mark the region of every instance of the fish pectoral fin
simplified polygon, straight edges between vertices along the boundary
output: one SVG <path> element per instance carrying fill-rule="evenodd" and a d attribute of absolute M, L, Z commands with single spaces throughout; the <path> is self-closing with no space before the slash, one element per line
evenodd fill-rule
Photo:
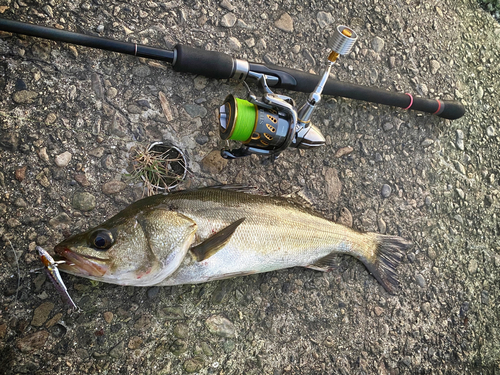
<path fill-rule="evenodd" d="M 332 269 L 335 264 L 333 260 L 338 259 L 337 254 L 332 253 L 318 260 L 318 261 L 313 264 L 306 266 L 306 268 L 307 268 L 319 271 L 326 272 Z"/>
<path fill-rule="evenodd" d="M 226 245 L 237 228 L 246 218 L 242 218 L 232 223 L 198 245 L 194 246 L 190 249 L 192 253 L 195 257 L 198 262 L 202 261 L 208 258 L 214 254 L 219 250 L 225 245 Z"/>

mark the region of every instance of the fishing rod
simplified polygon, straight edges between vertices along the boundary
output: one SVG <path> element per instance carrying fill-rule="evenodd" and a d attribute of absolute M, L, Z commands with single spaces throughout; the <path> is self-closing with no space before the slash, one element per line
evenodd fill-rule
<path fill-rule="evenodd" d="M 141 57 L 164 61 L 172 65 L 174 71 L 202 75 L 209 78 L 224 79 L 234 79 L 242 81 L 256 82 L 264 95 L 259 99 L 248 89 L 248 100 L 239 99 L 232 95 L 228 96 L 219 110 L 219 132 L 222 139 L 240 141 L 244 144 L 241 148 L 234 150 L 225 149 L 220 152 L 223 157 L 231 159 L 253 154 L 268 155 L 277 155 L 288 147 L 309 148 L 323 145 L 326 141 L 320 131 L 310 123 L 312 112 L 321 99 L 321 95 L 337 96 L 431 113 L 446 119 L 457 119 L 463 116 L 465 109 L 461 102 L 415 97 L 408 93 L 397 93 L 377 88 L 347 83 L 329 78 L 330 70 L 339 56 L 349 54 L 357 38 L 356 33 L 348 27 L 338 26 L 329 39 L 328 46 L 332 51 L 329 56 L 325 73 L 321 76 L 275 65 L 250 62 L 232 57 L 224 53 L 199 49 L 180 44 L 176 45 L 172 51 L 135 43 L 125 42 L 0 18 L 0 30 L 111 51 Z M 288 96 L 275 94 L 271 91 L 270 87 L 310 93 L 308 100 L 300 109 L 296 108 L 294 100 Z"/>

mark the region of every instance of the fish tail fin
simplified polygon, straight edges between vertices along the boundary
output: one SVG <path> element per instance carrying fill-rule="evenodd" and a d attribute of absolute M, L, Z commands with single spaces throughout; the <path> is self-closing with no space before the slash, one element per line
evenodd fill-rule
<path fill-rule="evenodd" d="M 411 242 L 397 236 L 375 234 L 375 238 L 376 248 L 372 257 L 368 258 L 360 257 L 360 259 L 364 264 L 371 274 L 375 277 L 388 293 L 394 294 L 399 286 L 397 268 L 401 262 L 406 249 L 411 246 Z"/>

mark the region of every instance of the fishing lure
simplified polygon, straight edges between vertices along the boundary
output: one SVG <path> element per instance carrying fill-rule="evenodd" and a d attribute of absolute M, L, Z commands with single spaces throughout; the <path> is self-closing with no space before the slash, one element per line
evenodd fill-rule
<path fill-rule="evenodd" d="M 70 305 L 73 310 L 80 311 L 79 307 L 75 303 L 70 296 L 57 268 L 58 264 L 50 255 L 46 250 L 39 246 L 37 246 L 36 249 L 44 266 L 45 271 L 49 278 L 52 282 L 64 301 Z M 66 260 L 61 262 L 66 263 Z"/>

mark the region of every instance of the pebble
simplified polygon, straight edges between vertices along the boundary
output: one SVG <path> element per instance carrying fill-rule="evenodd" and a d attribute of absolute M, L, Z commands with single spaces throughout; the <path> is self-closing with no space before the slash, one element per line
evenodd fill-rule
<path fill-rule="evenodd" d="M 391 195 L 392 191 L 392 189 L 388 184 L 384 184 L 381 189 L 381 194 L 383 198 L 387 198 Z"/>
<path fill-rule="evenodd" d="M 90 183 L 87 178 L 85 174 L 76 174 L 74 177 L 75 181 L 77 181 L 81 186 L 85 187 L 90 186 Z"/>
<path fill-rule="evenodd" d="M 353 225 L 353 220 L 351 212 L 345 207 L 341 209 L 339 217 L 337 221 L 337 223 L 351 228 Z"/>
<path fill-rule="evenodd" d="M 139 66 L 135 66 L 132 70 L 132 74 L 140 78 L 144 78 L 150 75 L 151 73 L 151 69 L 146 65 L 137 65 Z"/>
<path fill-rule="evenodd" d="M 380 53 L 384 47 L 385 43 L 383 39 L 378 36 L 371 40 L 371 46 L 374 51 L 378 53 Z"/>
<path fill-rule="evenodd" d="M 236 51 L 240 51 L 242 46 L 240 42 L 237 38 L 231 36 L 231 37 L 228 38 L 228 45 L 231 50 Z"/>
<path fill-rule="evenodd" d="M 49 225 L 54 228 L 57 228 L 63 225 L 65 225 L 71 223 L 71 219 L 64 211 L 53 218 L 49 220 Z"/>
<path fill-rule="evenodd" d="M 384 313 L 384 309 L 378 306 L 377 305 L 374 309 L 374 312 L 376 316 L 380 316 Z"/>
<path fill-rule="evenodd" d="M 105 149 L 102 147 L 96 147 L 88 152 L 88 154 L 95 157 L 100 158 L 103 156 Z"/>
<path fill-rule="evenodd" d="M 124 182 L 116 180 L 112 180 L 102 185 L 102 190 L 104 194 L 110 195 L 118 193 L 126 188 L 127 185 Z"/>
<path fill-rule="evenodd" d="M 430 60 L 430 68 L 431 74 L 436 74 L 440 68 L 440 63 L 436 60 Z"/>
<path fill-rule="evenodd" d="M 31 322 L 31 326 L 39 327 L 43 325 L 47 320 L 49 316 L 55 305 L 51 302 L 45 302 L 40 305 L 34 310 L 33 318 Z"/>
<path fill-rule="evenodd" d="M 26 177 L 27 166 L 24 166 L 15 170 L 15 177 L 17 181 L 22 182 Z"/>
<path fill-rule="evenodd" d="M 55 113 L 51 112 L 52 113 L 47 114 L 45 121 L 46 124 L 51 125 L 57 120 L 57 115 Z"/>
<path fill-rule="evenodd" d="M 214 334 L 221 337 L 236 337 L 236 330 L 233 323 L 226 318 L 219 315 L 213 315 L 205 321 L 205 324 L 210 333 Z"/>
<path fill-rule="evenodd" d="M 378 227 L 381 234 L 385 234 L 386 232 L 387 227 L 385 221 L 383 219 L 379 217 L 377 220 Z"/>
<path fill-rule="evenodd" d="M 173 335 L 178 338 L 183 339 L 187 337 L 189 332 L 189 330 L 188 326 L 182 323 L 177 323 L 173 330 Z"/>
<path fill-rule="evenodd" d="M 389 122 L 387 122 L 383 124 L 383 129 L 384 131 L 388 131 L 392 129 L 393 129 L 394 126 L 393 123 Z"/>
<path fill-rule="evenodd" d="M 125 345 L 124 341 L 122 341 L 120 342 L 110 350 L 109 355 L 113 358 L 120 358 L 124 356 L 125 352 Z"/>
<path fill-rule="evenodd" d="M 66 151 L 56 156 L 54 160 L 55 164 L 59 167 L 66 167 L 69 163 L 71 161 L 72 155 L 70 152 Z"/>
<path fill-rule="evenodd" d="M 109 87 L 106 92 L 106 95 L 108 99 L 113 99 L 117 96 L 118 92 L 118 90 L 114 87 Z"/>
<path fill-rule="evenodd" d="M 20 197 L 15 200 L 14 204 L 16 207 L 23 208 L 27 207 L 27 204 L 25 200 L 21 197 Z"/>
<path fill-rule="evenodd" d="M 28 89 L 26 84 L 22 79 L 18 78 L 19 79 L 16 79 L 15 85 L 14 87 L 15 91 L 20 91 Z"/>
<path fill-rule="evenodd" d="M 231 4 L 229 0 L 223 0 L 220 4 L 221 7 L 231 12 L 236 8 L 235 6 Z"/>
<path fill-rule="evenodd" d="M 14 102 L 18 104 L 32 104 L 37 97 L 39 95 L 35 92 L 27 90 L 23 90 L 14 92 L 12 97 Z"/>
<path fill-rule="evenodd" d="M 428 138 L 423 141 L 422 141 L 421 145 L 424 147 L 427 147 L 433 144 L 434 142 L 434 140 Z"/>
<path fill-rule="evenodd" d="M 73 207 L 81 211 L 87 212 L 93 210 L 96 206 L 96 200 L 95 196 L 90 193 L 86 192 L 78 192 L 73 196 L 72 205 Z"/>
<path fill-rule="evenodd" d="M 184 370 L 188 373 L 195 373 L 200 371 L 204 365 L 204 361 L 203 358 L 199 357 L 195 357 L 185 361 L 183 365 Z"/>
<path fill-rule="evenodd" d="M 99 99 L 103 99 L 104 95 L 103 94 L 103 89 L 99 75 L 96 73 L 92 73 L 91 76 L 91 85 L 92 89 Z"/>
<path fill-rule="evenodd" d="M 149 288 L 147 291 L 147 295 L 149 299 L 153 299 L 157 297 L 160 291 L 160 288 L 157 286 L 156 286 Z"/>
<path fill-rule="evenodd" d="M 37 174 L 35 178 L 43 187 L 48 188 L 51 184 L 48 178 L 44 172 L 43 171 L 38 174 Z"/>
<path fill-rule="evenodd" d="M 463 151 L 464 149 L 464 134 L 462 130 L 458 129 L 457 128 L 456 135 L 456 144 L 459 149 Z"/>
<path fill-rule="evenodd" d="M 184 340 L 178 339 L 177 339 L 170 345 L 169 349 L 173 354 L 178 356 L 179 355 L 187 351 L 188 347 L 186 342 Z"/>
<path fill-rule="evenodd" d="M 456 164 L 456 168 L 461 174 L 465 175 L 466 173 L 465 167 L 461 163 L 457 161 Z"/>
<path fill-rule="evenodd" d="M 113 170 L 116 167 L 113 156 L 110 154 L 106 155 L 101 159 L 101 165 L 105 168 L 109 170 Z"/>
<path fill-rule="evenodd" d="M 488 126 L 486 130 L 486 132 L 487 136 L 492 137 L 496 136 L 496 131 L 494 127 L 492 126 Z"/>
<path fill-rule="evenodd" d="M 460 198 L 463 200 L 465 199 L 465 194 L 463 190 L 459 188 L 457 188 L 455 189 Z"/>
<path fill-rule="evenodd" d="M 103 316 L 106 322 L 109 324 L 111 323 L 114 317 L 114 314 L 110 311 L 106 311 L 108 312 L 104 312 Z"/>
<path fill-rule="evenodd" d="M 206 108 L 202 106 L 195 104 L 185 104 L 183 107 L 189 115 L 193 118 L 197 117 L 201 117 L 202 118 L 206 116 L 207 112 Z"/>
<path fill-rule="evenodd" d="M 429 302 L 424 302 L 421 307 L 423 313 L 427 315 L 430 312 L 431 306 Z"/>
<path fill-rule="evenodd" d="M 337 150 L 334 155 L 336 158 L 340 158 L 341 157 L 349 154 L 353 152 L 353 147 L 349 146 L 345 146 L 347 147 L 343 147 Z"/>
<path fill-rule="evenodd" d="M 326 186 L 326 193 L 330 202 L 337 202 L 340 197 L 342 189 L 342 183 L 338 176 L 338 171 L 333 168 L 327 168 L 324 171 L 324 178 Z"/>
<path fill-rule="evenodd" d="M 99 33 L 102 33 L 103 32 L 105 27 L 103 27 L 105 26 L 101 24 L 96 27 L 96 31 Z"/>
<path fill-rule="evenodd" d="M 143 342 L 142 338 L 141 338 L 138 336 L 134 336 L 130 338 L 130 339 L 127 346 L 129 349 L 134 350 L 138 349 L 142 346 Z"/>
<path fill-rule="evenodd" d="M 469 263 L 468 268 L 469 273 L 472 275 L 476 273 L 478 268 L 478 264 L 476 259 L 472 259 Z"/>
<path fill-rule="evenodd" d="M 0 131 L 0 147 L 7 150 L 15 152 L 18 148 L 19 144 L 19 138 L 17 134 L 13 132 L 4 132 L 3 129 L 1 133 Z"/>
<path fill-rule="evenodd" d="M 289 14 L 287 13 L 283 13 L 279 19 L 275 21 L 274 25 L 279 29 L 286 32 L 293 32 L 294 28 L 293 27 L 293 20 Z"/>
<path fill-rule="evenodd" d="M 334 19 L 331 13 L 329 12 L 320 11 L 319 13 L 318 11 L 316 18 L 319 25 L 322 29 L 326 27 L 334 22 Z"/>
<path fill-rule="evenodd" d="M 200 163 L 201 169 L 209 174 L 216 175 L 222 171 L 228 164 L 228 160 L 224 159 L 220 154 L 220 150 L 213 150 L 208 154 L 204 157 Z"/>
<path fill-rule="evenodd" d="M 481 293 L 481 302 L 486 305 L 488 305 L 490 300 L 488 291 L 484 290 Z"/>
<path fill-rule="evenodd" d="M 195 136 L 195 140 L 198 144 L 202 145 L 206 144 L 209 140 L 209 137 L 207 135 L 203 134 L 198 134 Z"/>
<path fill-rule="evenodd" d="M 237 20 L 237 18 L 235 14 L 231 12 L 224 15 L 221 20 L 221 26 L 225 27 L 230 28 L 234 26 Z"/>
<path fill-rule="evenodd" d="M 427 286 L 426 281 L 422 275 L 421 274 L 417 274 L 415 279 L 417 283 L 421 288 L 425 288 Z"/>
<path fill-rule="evenodd" d="M 316 62 L 314 57 L 308 49 L 304 49 L 302 55 L 303 53 L 304 58 L 312 65 L 316 65 Z"/>
<path fill-rule="evenodd" d="M 16 341 L 16 347 L 23 353 L 27 353 L 43 348 L 49 336 L 49 332 L 45 330 L 41 330 L 20 339 Z"/>

